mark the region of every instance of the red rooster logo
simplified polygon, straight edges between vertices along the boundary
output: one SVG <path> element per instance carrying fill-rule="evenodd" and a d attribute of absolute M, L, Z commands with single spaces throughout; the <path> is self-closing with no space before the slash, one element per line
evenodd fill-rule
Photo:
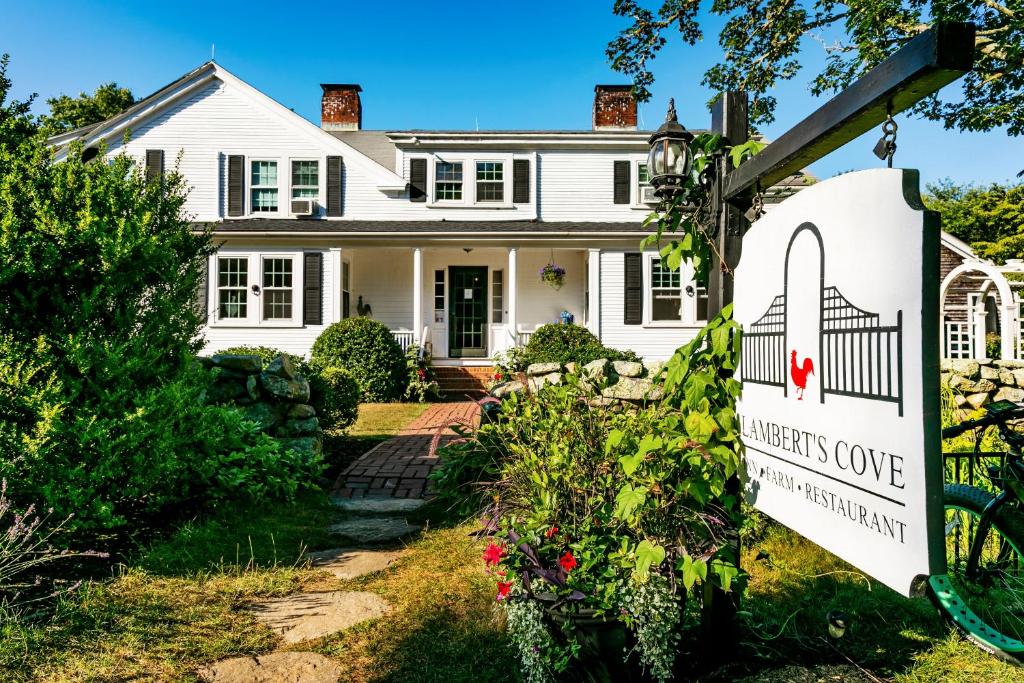
<path fill-rule="evenodd" d="M 797 394 L 798 400 L 802 400 L 807 381 L 807 376 L 814 373 L 814 368 L 812 360 L 809 357 L 804 359 L 802 366 L 797 366 L 797 350 L 791 351 L 791 364 L 790 373 L 793 381 L 797 388 Z"/>

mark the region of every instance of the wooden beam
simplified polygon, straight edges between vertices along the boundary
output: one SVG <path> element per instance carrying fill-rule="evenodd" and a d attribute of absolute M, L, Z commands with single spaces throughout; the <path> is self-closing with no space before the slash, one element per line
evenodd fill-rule
<path fill-rule="evenodd" d="M 759 154 L 725 177 L 723 199 L 743 208 L 747 207 L 758 183 L 765 189 L 884 122 L 890 102 L 893 115 L 904 110 L 953 81 L 972 69 L 975 49 L 975 28 L 972 23 L 938 22 L 860 78 L 772 143 Z"/>

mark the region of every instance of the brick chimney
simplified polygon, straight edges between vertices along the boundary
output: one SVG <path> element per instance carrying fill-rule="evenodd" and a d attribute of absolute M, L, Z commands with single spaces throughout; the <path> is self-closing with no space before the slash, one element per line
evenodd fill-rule
<path fill-rule="evenodd" d="M 362 88 L 357 84 L 320 84 L 323 90 L 321 108 L 321 127 L 325 130 L 360 130 L 362 126 L 362 114 L 360 94 Z"/>
<path fill-rule="evenodd" d="M 596 85 L 593 108 L 593 130 L 637 130 L 637 103 L 630 85 Z"/>

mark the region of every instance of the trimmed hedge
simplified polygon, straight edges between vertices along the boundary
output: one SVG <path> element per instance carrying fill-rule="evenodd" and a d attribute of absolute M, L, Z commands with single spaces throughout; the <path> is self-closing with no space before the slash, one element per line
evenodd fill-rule
<path fill-rule="evenodd" d="M 359 384 L 350 372 L 340 367 L 330 366 L 311 376 L 311 389 L 316 388 L 315 393 L 318 400 L 314 405 L 320 420 L 321 427 L 326 430 L 332 429 L 342 430 L 354 423 L 358 415 L 358 408 L 361 392 Z"/>
<path fill-rule="evenodd" d="M 403 351 L 387 327 L 378 321 L 365 317 L 348 318 L 327 327 L 312 345 L 310 365 L 314 368 L 340 367 L 349 371 L 359 384 L 363 401 L 374 402 L 386 402 L 399 400 L 405 393 L 407 381 L 406 361 Z"/>
<path fill-rule="evenodd" d="M 554 323 L 540 326 L 532 335 L 524 350 L 524 365 L 556 362 L 564 365 L 571 362 L 583 365 L 598 359 L 638 361 L 639 357 L 632 351 L 621 351 L 604 346 L 587 328 L 573 324 L 560 324 Z"/>

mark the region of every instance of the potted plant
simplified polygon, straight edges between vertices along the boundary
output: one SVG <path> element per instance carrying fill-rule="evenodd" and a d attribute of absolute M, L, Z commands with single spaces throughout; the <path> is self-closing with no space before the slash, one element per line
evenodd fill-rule
<path fill-rule="evenodd" d="M 564 284 L 566 273 L 564 268 L 550 262 L 540 269 L 540 279 L 556 290 L 561 288 Z"/>

